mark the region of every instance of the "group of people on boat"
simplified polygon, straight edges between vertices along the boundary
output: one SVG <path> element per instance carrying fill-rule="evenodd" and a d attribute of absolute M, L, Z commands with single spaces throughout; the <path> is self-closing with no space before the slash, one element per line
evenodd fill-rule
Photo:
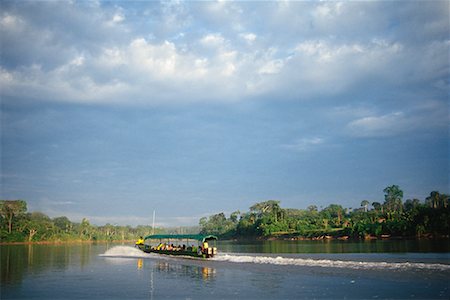
<path fill-rule="evenodd" d="M 187 247 L 187 249 L 185 244 L 181 245 L 168 244 L 164 243 L 160 243 L 158 246 L 154 246 L 150 248 L 153 250 L 157 250 L 176 251 L 193 251 L 191 250 L 195 247 L 192 245 L 191 247 Z"/>
<path fill-rule="evenodd" d="M 186 247 L 186 245 L 185 244 L 181 245 L 168 244 L 164 243 L 160 243 L 159 245 L 150 247 L 151 250 L 156 251 L 171 251 L 178 252 L 176 251 L 191 252 L 197 252 L 198 254 L 207 253 L 207 250 L 209 246 L 206 240 L 203 244 L 198 247 L 194 246 L 194 245 Z M 144 246 L 144 240 L 142 236 L 136 241 L 135 246 L 137 247 Z"/>

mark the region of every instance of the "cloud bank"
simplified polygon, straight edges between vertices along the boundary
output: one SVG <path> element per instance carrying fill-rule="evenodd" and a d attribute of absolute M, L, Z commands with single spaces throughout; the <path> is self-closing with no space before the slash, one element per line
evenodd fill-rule
<path fill-rule="evenodd" d="M 305 100 L 321 96 L 333 97 L 344 94 L 369 81 L 377 83 L 379 89 L 401 88 L 415 84 L 426 84 L 439 89 L 448 89 L 448 63 L 448 3 L 444 1 L 425 5 L 420 4 L 375 2 L 362 4 L 333 2 L 315 3 L 279 2 L 258 4 L 223 2 L 163 4 L 155 3 L 134 3 L 125 7 L 111 3 L 19 2 L 5 2 L 0 20 L 2 41 L 2 63 L 0 67 L 0 80 L 2 97 L 30 97 L 36 100 L 84 103 L 155 104 L 206 102 L 231 102 L 263 98 Z M 407 24 L 398 17 L 403 14 L 408 16 Z M 259 17 L 248 18 L 251 14 Z"/>

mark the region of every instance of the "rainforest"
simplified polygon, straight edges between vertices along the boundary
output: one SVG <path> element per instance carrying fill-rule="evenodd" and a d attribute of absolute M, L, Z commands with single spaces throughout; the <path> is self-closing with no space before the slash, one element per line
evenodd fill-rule
<path fill-rule="evenodd" d="M 272 200 L 257 203 L 250 207 L 248 212 L 235 211 L 227 218 L 224 212 L 200 219 L 201 232 L 215 234 L 223 238 L 278 238 L 301 239 L 320 239 L 333 238 L 346 239 L 350 238 L 363 239 L 388 238 L 428 238 L 448 237 L 450 216 L 449 201 L 449 195 L 433 191 L 425 200 L 413 199 L 403 200 L 403 192 L 397 184 L 384 188 L 384 202 L 371 202 L 367 200 L 362 200 L 359 207 L 355 209 L 344 207 L 338 204 L 332 204 L 320 210 L 316 205 L 309 205 L 307 209 L 281 208 L 280 201 Z"/>
<path fill-rule="evenodd" d="M 223 239 L 363 239 L 390 238 L 448 238 L 450 230 L 449 222 L 450 218 L 449 195 L 433 191 L 424 199 L 408 199 L 403 202 L 403 192 L 397 184 L 384 188 L 384 201 L 379 202 L 363 200 L 359 203 L 357 208 L 346 208 L 336 203 L 320 209 L 315 205 L 310 205 L 305 209 L 283 208 L 279 200 L 269 200 L 256 203 L 246 212 L 234 211 L 227 217 L 225 213 L 219 213 L 199 219 L 199 226 L 178 228 L 155 228 L 155 233 L 186 233 L 203 233 L 214 234 Z M 52 218 L 41 212 L 28 212 L 26 200 L 0 200 L 0 234 L 1 242 L 28 242 L 103 241 L 117 241 L 134 240 L 139 236 L 143 236 L 153 231 L 152 226 L 142 225 L 136 227 L 107 224 L 100 226 L 91 224 L 85 217 L 81 222 L 73 222 L 65 216 Z"/>

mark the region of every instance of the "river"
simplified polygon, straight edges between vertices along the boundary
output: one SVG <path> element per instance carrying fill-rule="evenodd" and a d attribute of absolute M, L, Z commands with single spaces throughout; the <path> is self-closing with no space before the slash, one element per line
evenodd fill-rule
<path fill-rule="evenodd" d="M 179 258 L 144 253 L 126 244 L 86 243 L 80 244 L 34 245 L 1 245 L 1 299 L 345 299 L 450 299 L 450 262 L 449 241 L 393 241 L 333 241 L 270 241 L 248 242 L 222 241 L 217 245 L 221 253 L 211 260 Z"/>

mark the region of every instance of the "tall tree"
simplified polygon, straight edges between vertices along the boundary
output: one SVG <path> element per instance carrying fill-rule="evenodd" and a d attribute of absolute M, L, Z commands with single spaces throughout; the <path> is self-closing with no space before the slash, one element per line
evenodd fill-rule
<path fill-rule="evenodd" d="M 250 207 L 250 211 L 253 211 L 259 213 L 264 213 L 269 212 L 269 213 L 279 208 L 280 207 L 279 205 L 280 201 L 273 200 L 270 200 L 258 203 L 257 203 Z"/>
<path fill-rule="evenodd" d="M 449 204 L 449 195 L 444 194 L 440 194 L 438 191 L 435 191 L 431 192 L 429 197 L 426 198 L 426 202 L 430 207 L 435 209 L 440 208 L 447 208 Z"/>
<path fill-rule="evenodd" d="M 263 202 L 257 203 L 250 207 L 250 211 L 255 212 L 260 216 L 267 214 L 274 218 L 275 222 L 279 221 L 278 220 L 278 217 L 281 209 L 279 203 L 280 205 L 280 201 L 273 200 L 269 200 Z"/>
<path fill-rule="evenodd" d="M 91 234 L 92 236 L 91 230 L 92 228 L 88 219 L 84 218 L 83 218 L 81 223 L 80 226 L 80 234 L 81 238 L 83 236 L 88 237 L 88 239 L 91 239 Z M 123 233 L 122 236 L 124 235 Z M 124 239 L 123 237 L 122 240 Z"/>
<path fill-rule="evenodd" d="M 307 208 L 309 212 L 318 212 L 318 209 L 316 205 L 309 205 Z"/>
<path fill-rule="evenodd" d="M 28 233 L 28 241 L 32 241 L 35 235 L 42 239 L 46 236 L 47 238 L 54 234 L 54 225 L 51 220 L 48 216 L 40 212 L 34 212 L 27 214 L 27 218 L 25 228 Z"/>
<path fill-rule="evenodd" d="M 330 205 L 322 210 L 321 213 L 326 219 L 334 219 L 333 224 L 336 226 L 341 226 L 343 216 L 345 212 L 344 208 L 340 205 L 334 204 L 330 204 Z"/>
<path fill-rule="evenodd" d="M 25 201 L 21 200 L 1 200 L 0 203 L 0 213 L 8 222 L 8 232 L 11 233 L 12 231 L 14 218 L 20 215 L 25 213 L 27 210 L 27 204 Z"/>
<path fill-rule="evenodd" d="M 430 194 L 430 196 L 426 198 L 426 202 L 430 207 L 435 209 L 439 207 L 440 197 L 440 193 L 437 191 L 432 191 Z"/>
<path fill-rule="evenodd" d="M 367 212 L 368 208 L 369 202 L 368 200 L 363 200 L 361 203 L 361 207 L 364 207 L 364 211 Z"/>
<path fill-rule="evenodd" d="M 393 186 L 386 187 L 383 191 L 385 194 L 385 202 L 384 204 L 386 208 L 389 212 L 397 211 L 401 211 L 402 209 L 402 204 L 403 192 L 399 187 L 398 185 L 391 185 Z"/>
<path fill-rule="evenodd" d="M 412 211 L 416 209 L 420 204 L 420 200 L 416 199 L 407 199 L 404 204 L 404 207 L 406 211 Z"/>
<path fill-rule="evenodd" d="M 61 217 L 54 218 L 53 221 L 54 224 L 59 231 L 67 233 L 69 232 L 72 226 L 72 224 L 70 220 L 65 216 L 61 216 Z"/>
<path fill-rule="evenodd" d="M 231 212 L 230 219 L 233 223 L 237 223 L 238 222 L 238 218 L 240 214 L 240 212 L 238 209 L 236 212 L 235 210 L 232 214 Z"/>

